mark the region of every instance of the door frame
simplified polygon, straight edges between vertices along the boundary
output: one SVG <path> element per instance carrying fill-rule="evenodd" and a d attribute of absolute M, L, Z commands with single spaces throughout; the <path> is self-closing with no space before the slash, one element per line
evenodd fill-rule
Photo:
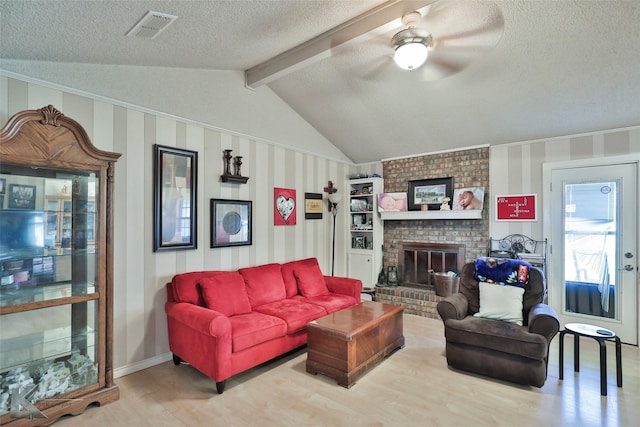
<path fill-rule="evenodd" d="M 636 266 L 640 265 L 640 255 L 639 251 L 640 247 L 640 153 L 628 154 L 630 155 L 593 158 L 543 163 L 543 194 L 542 203 L 543 235 L 549 239 L 549 256 L 547 268 L 548 272 L 555 271 L 553 246 L 556 242 L 551 234 L 551 222 L 553 206 L 551 193 L 552 171 L 557 169 L 561 169 L 608 166 L 633 163 L 636 167 L 636 181 L 635 185 L 636 191 L 635 197 L 636 211 L 636 236 L 635 259 Z M 635 318 L 637 335 L 636 342 L 640 344 L 640 286 L 637 291 L 636 306 L 636 314 Z M 553 298 L 562 297 L 558 285 L 552 288 L 553 284 L 548 288 L 549 302 L 550 305 L 555 305 Z M 636 284 L 640 278 L 640 272 L 637 268 L 636 273 Z M 548 280 L 548 285 L 552 281 Z"/>

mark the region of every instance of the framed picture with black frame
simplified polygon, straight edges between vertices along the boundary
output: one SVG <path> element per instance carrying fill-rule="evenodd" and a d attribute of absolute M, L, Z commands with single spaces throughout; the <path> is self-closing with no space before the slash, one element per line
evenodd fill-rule
<path fill-rule="evenodd" d="M 197 168 L 198 152 L 154 144 L 154 251 L 189 249 L 197 249 Z"/>
<path fill-rule="evenodd" d="M 35 209 L 36 193 L 36 185 L 9 184 L 9 190 L 8 209 L 26 209 L 33 210 Z"/>
<path fill-rule="evenodd" d="M 210 199 L 211 228 L 211 248 L 237 246 L 252 245 L 252 201 L 220 199 Z"/>
<path fill-rule="evenodd" d="M 451 200 L 453 193 L 453 177 L 445 177 L 447 178 L 427 179 L 415 180 L 409 181 L 408 192 L 408 208 L 410 211 L 423 210 L 423 205 L 427 205 L 429 210 L 439 210 L 443 201 L 447 196 Z"/>

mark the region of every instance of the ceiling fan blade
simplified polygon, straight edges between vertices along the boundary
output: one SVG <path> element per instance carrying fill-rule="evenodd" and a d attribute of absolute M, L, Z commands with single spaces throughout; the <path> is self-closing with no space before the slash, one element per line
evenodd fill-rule
<path fill-rule="evenodd" d="M 490 1 L 441 0 L 430 7 L 429 11 L 422 24 L 432 34 L 434 41 L 432 48 L 439 49 L 448 46 L 466 46 L 486 50 L 493 48 L 501 39 L 504 26 L 504 17 L 496 4 Z"/>
<path fill-rule="evenodd" d="M 366 80 L 373 80 L 377 79 L 387 72 L 390 67 L 394 65 L 391 56 L 383 56 L 374 61 L 370 66 L 370 68 L 363 73 L 362 78 Z"/>
<path fill-rule="evenodd" d="M 389 41 L 390 39 L 385 35 L 370 33 L 352 41 L 343 44 L 332 49 L 332 58 L 338 62 L 345 72 L 353 76 L 357 76 L 364 80 L 376 80 L 385 79 L 384 75 L 388 73 L 388 69 L 393 65 L 392 52 Z"/>
<path fill-rule="evenodd" d="M 426 81 L 436 81 L 457 73 L 465 67 L 442 59 L 434 58 L 428 58 L 427 62 L 418 70 L 421 80 Z"/>
<path fill-rule="evenodd" d="M 504 25 L 504 21 L 501 11 L 492 1 L 469 1 L 441 0 L 430 7 L 422 25 L 432 34 L 433 38 L 428 58 L 421 73 L 422 79 L 426 81 L 434 81 L 458 73 L 470 65 L 475 60 L 496 46 L 502 36 Z"/>

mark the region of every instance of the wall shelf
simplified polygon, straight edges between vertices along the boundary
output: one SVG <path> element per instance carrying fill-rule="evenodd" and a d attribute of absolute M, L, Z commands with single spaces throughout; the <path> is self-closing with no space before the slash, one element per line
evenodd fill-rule
<path fill-rule="evenodd" d="M 244 184 L 249 180 L 249 177 L 240 176 L 236 175 L 221 175 L 221 180 L 222 182 L 226 182 Z"/>
<path fill-rule="evenodd" d="M 448 211 L 432 210 L 430 211 L 415 211 L 393 212 L 380 212 L 381 220 L 424 220 L 428 219 L 449 220 L 478 219 L 482 218 L 482 210 L 452 210 Z"/>

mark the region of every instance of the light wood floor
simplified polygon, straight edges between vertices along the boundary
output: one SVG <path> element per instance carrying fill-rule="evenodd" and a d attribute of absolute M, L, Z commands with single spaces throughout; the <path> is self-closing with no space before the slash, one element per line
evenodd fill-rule
<path fill-rule="evenodd" d="M 394 353 L 367 373 L 350 390 L 338 386 L 335 381 L 321 375 L 313 376 L 305 372 L 306 353 L 303 349 L 227 380 L 226 392 L 219 396 L 215 391 L 215 383 L 188 365 L 175 366 L 169 362 L 117 379 L 121 392 L 121 400 L 100 408 L 92 406 L 80 416 L 62 418 L 55 427 L 88 426 L 316 426 L 633 426 L 640 420 L 640 353 L 637 347 L 623 346 L 623 388 L 616 388 L 614 347 L 608 347 L 608 397 L 600 397 L 597 342 L 581 338 L 581 364 L 579 373 L 574 375 L 572 336 L 565 336 L 565 380 L 558 380 L 558 338 L 553 341 L 547 382 L 541 389 L 520 386 L 449 369 L 446 364 L 442 321 L 404 315 L 406 347 Z"/>

